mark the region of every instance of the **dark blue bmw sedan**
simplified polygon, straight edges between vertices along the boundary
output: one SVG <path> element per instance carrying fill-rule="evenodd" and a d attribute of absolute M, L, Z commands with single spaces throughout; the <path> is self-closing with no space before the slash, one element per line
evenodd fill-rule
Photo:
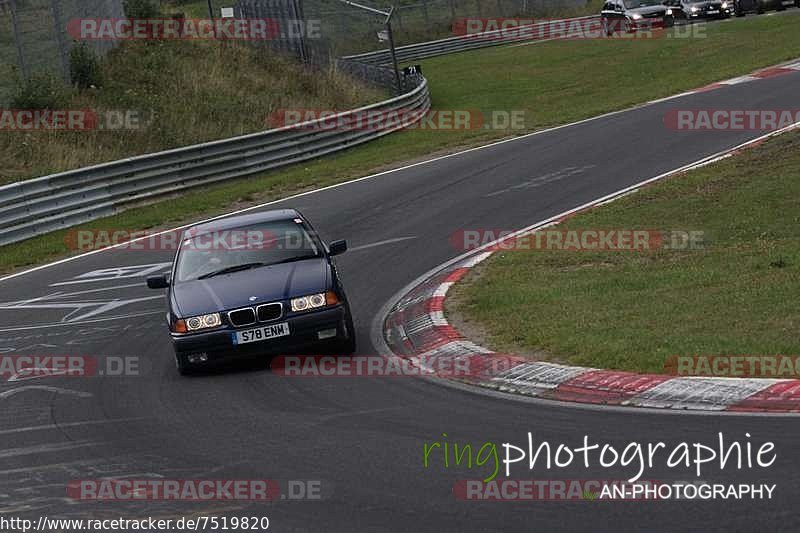
<path fill-rule="evenodd" d="M 176 365 L 180 373 L 186 374 L 215 362 L 243 356 L 270 355 L 328 348 L 342 355 L 355 352 L 355 333 L 349 306 L 332 257 L 347 251 L 346 241 L 323 243 L 307 220 L 296 210 L 287 209 L 229 217 L 192 227 L 184 232 L 170 275 L 147 278 L 148 288 L 167 289 L 168 324 L 175 352 Z"/>

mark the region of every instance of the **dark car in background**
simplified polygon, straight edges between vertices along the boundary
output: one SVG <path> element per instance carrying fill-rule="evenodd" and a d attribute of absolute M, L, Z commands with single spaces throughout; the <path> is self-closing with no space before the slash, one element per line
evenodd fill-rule
<path fill-rule="evenodd" d="M 225 218 L 193 227 L 185 231 L 170 274 L 148 278 L 147 285 L 154 289 L 167 288 L 167 320 L 179 373 L 186 374 L 215 362 L 246 356 L 274 355 L 327 348 L 344 355 L 355 352 L 355 333 L 350 308 L 332 257 L 347 250 L 346 241 L 336 241 L 327 245 L 321 241 L 308 221 L 296 210 L 287 209 Z"/>
<path fill-rule="evenodd" d="M 667 17 L 673 19 L 669 22 L 679 24 L 697 20 L 710 19 L 717 19 L 728 18 L 734 14 L 734 7 L 733 0 L 665 0 L 664 5 L 668 8 Z"/>
<path fill-rule="evenodd" d="M 610 36 L 618 32 L 627 33 L 634 33 L 641 30 L 647 30 L 665 27 L 667 7 L 662 4 L 660 0 L 609 0 L 604 4 L 601 14 L 601 22 L 604 32 Z"/>
<path fill-rule="evenodd" d="M 760 14 L 770 10 L 782 11 L 792 6 L 800 7 L 800 0 L 733 0 L 734 12 L 737 16 L 743 16 L 748 13 L 755 13 Z"/>

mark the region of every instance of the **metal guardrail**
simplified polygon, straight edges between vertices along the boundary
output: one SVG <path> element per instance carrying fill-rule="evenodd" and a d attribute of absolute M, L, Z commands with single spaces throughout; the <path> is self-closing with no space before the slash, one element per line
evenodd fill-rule
<path fill-rule="evenodd" d="M 342 150 L 383 136 L 420 120 L 430 108 L 430 97 L 427 82 L 422 76 L 410 76 L 405 79 L 412 90 L 388 100 L 329 117 L 259 133 L 136 157 L 19 182 L 0 187 L 0 246 L 114 214 L 126 205 L 196 187 L 275 169 Z M 334 120 L 345 122 L 370 113 L 390 113 L 400 110 L 408 122 L 383 128 L 359 127 L 329 127 Z"/>
<path fill-rule="evenodd" d="M 436 56 L 487 47 L 534 40 L 549 40 L 563 38 L 570 33 L 570 24 L 579 24 L 579 31 L 602 31 L 599 15 L 554 20 L 527 25 L 472 34 L 468 34 L 432 41 L 396 47 L 397 61 L 403 63 Z M 392 60 L 389 50 L 376 51 L 347 56 L 342 59 L 375 65 L 388 65 Z"/>

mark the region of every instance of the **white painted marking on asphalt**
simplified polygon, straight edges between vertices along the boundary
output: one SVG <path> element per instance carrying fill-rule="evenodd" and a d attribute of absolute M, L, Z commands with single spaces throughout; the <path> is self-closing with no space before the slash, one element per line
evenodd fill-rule
<path fill-rule="evenodd" d="M 494 253 L 492 252 L 483 252 L 464 262 L 463 267 L 466 268 L 471 268 L 480 263 L 489 257 Z M 517 236 L 513 234 L 507 237 L 503 239 L 500 239 L 486 246 L 493 245 L 503 241 L 507 238 L 512 236 L 512 235 Z"/>
<path fill-rule="evenodd" d="M 578 175 L 583 174 L 588 170 L 593 168 L 597 165 L 588 165 L 581 167 L 567 167 L 563 169 L 530 179 L 506 188 L 497 190 L 486 195 L 486 197 L 492 197 L 504 194 L 510 192 L 517 192 L 524 189 L 531 189 Z"/>
<path fill-rule="evenodd" d="M 748 397 L 784 380 L 776 379 L 710 378 L 682 377 L 668 380 L 640 393 L 623 403 L 623 405 L 677 409 L 724 410 L 729 406 L 737 404 Z"/>
<path fill-rule="evenodd" d="M 69 281 L 60 282 L 51 284 L 51 287 L 75 284 L 92 283 L 102 281 L 113 281 L 121 279 L 138 278 L 154 274 L 172 266 L 171 262 L 107 268 L 92 271 L 76 276 Z"/>
<path fill-rule="evenodd" d="M 36 299 L 37 303 L 19 302 L 10 302 L 0 303 L 0 310 L 39 309 L 69 309 L 73 310 L 62 318 L 62 322 L 76 322 L 123 307 L 130 304 L 159 299 L 163 299 L 164 295 L 155 295 L 140 298 L 122 299 L 117 299 L 109 301 L 89 301 L 67 302 L 49 302 Z M 91 311 L 74 316 L 78 312 L 87 308 L 95 308 Z"/>
<path fill-rule="evenodd" d="M 135 313 L 131 313 L 89 320 L 85 320 L 78 322 L 60 322 L 28 326 L 17 326 L 5 328 L 0 328 L 0 333 L 5 332 L 43 329 L 56 328 L 68 326 L 79 326 L 88 324 L 92 324 L 114 320 L 135 318 L 144 316 L 155 315 L 163 315 L 164 311 L 146 311 Z"/>
<path fill-rule="evenodd" d="M 128 418 L 113 419 L 101 420 L 94 420 L 52 424 L 24 427 L 2 430 L 0 430 L 0 435 L 13 434 L 40 431 L 57 430 L 74 427 L 119 423 L 123 423 L 141 420 L 145 420 L 147 417 L 132 417 Z"/>
<path fill-rule="evenodd" d="M 716 83 L 726 85 L 735 85 L 749 82 L 759 80 L 760 78 L 748 75 L 743 76 L 722 81 Z"/>
<path fill-rule="evenodd" d="M 453 282 L 445 282 L 440 284 L 433 293 L 431 297 L 442 297 L 446 296 L 446 295 L 449 290 L 454 284 Z"/>
<path fill-rule="evenodd" d="M 389 244 L 390 244 L 418 238 L 415 236 L 407 236 L 398 238 L 388 239 L 365 245 L 354 247 L 348 250 L 352 252 L 355 251 L 359 251 Z"/>
<path fill-rule="evenodd" d="M 6 399 L 23 392 L 34 391 L 40 391 L 73 396 L 84 398 L 88 398 L 93 396 L 93 394 L 85 391 L 79 391 L 57 387 L 37 385 L 32 385 L 28 386 L 23 386 L 4 391 L 0 395 L 0 399 Z"/>
<path fill-rule="evenodd" d="M 7 450 L 0 450 L 0 459 L 44 453 L 48 453 L 91 446 L 97 446 L 101 443 L 89 441 L 78 441 L 76 442 L 71 442 L 55 444 L 44 444 L 27 447 L 6 449 Z"/>

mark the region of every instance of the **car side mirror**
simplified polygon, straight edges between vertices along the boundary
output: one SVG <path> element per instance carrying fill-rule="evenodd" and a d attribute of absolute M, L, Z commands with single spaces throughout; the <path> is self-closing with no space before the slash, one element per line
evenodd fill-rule
<path fill-rule="evenodd" d="M 148 288 L 153 289 L 161 289 L 168 288 L 170 284 L 168 280 L 166 275 L 161 275 L 159 276 L 153 276 L 147 278 L 147 284 Z"/>
<path fill-rule="evenodd" d="M 339 255 L 347 251 L 347 242 L 344 240 L 337 240 L 339 241 L 334 241 L 329 244 L 329 252 L 331 256 Z"/>

